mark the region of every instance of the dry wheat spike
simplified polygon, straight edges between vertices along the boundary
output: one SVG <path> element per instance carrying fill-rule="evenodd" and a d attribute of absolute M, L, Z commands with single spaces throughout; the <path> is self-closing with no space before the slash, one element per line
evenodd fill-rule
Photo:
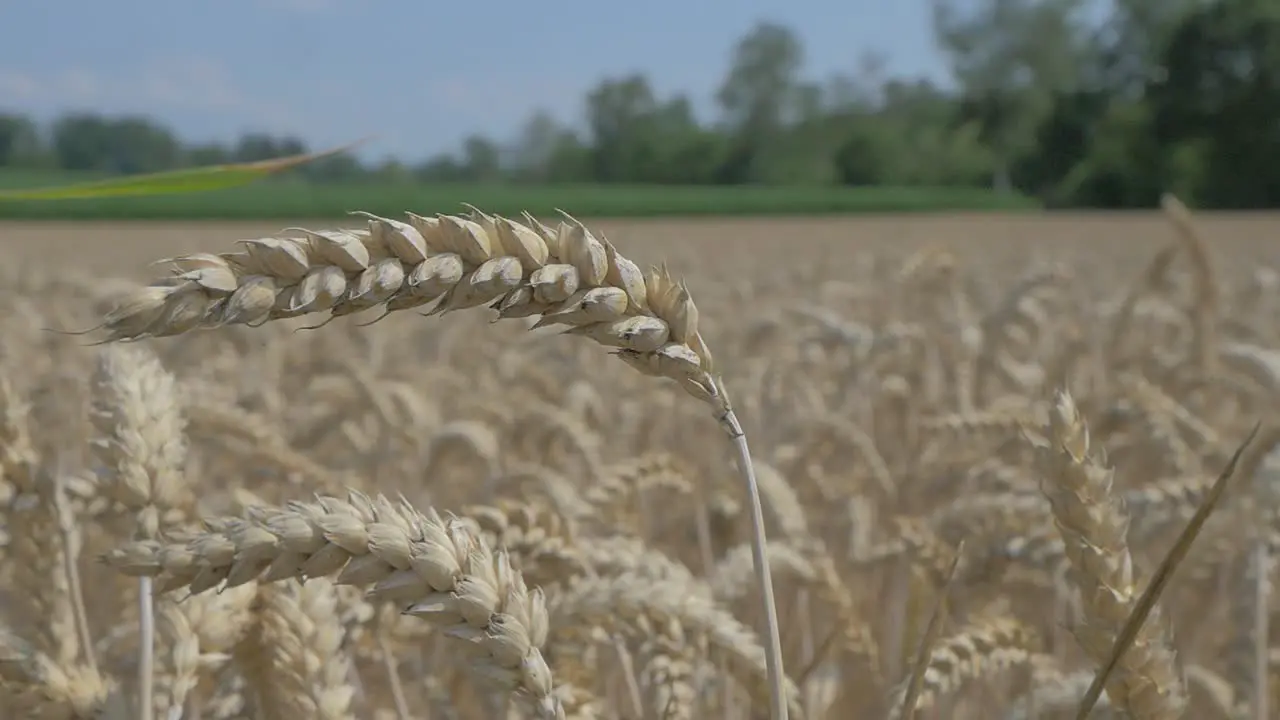
<path fill-rule="evenodd" d="M 1085 623 L 1076 630 L 1076 636 L 1088 656 L 1100 665 L 1105 662 L 1118 635 L 1130 615 L 1141 591 L 1134 578 L 1133 559 L 1127 541 L 1128 515 L 1112 491 L 1113 472 L 1091 451 L 1089 432 L 1069 393 L 1058 393 L 1047 430 L 1050 444 L 1039 448 L 1045 478 L 1043 489 L 1050 501 L 1067 557 L 1076 571 L 1076 580 L 1082 595 Z M 1186 687 L 1172 644 L 1154 611 L 1125 655 L 1105 688 L 1113 704 L 1128 711 L 1137 720 L 1176 720 L 1184 714 L 1188 701 Z"/>
<path fill-rule="evenodd" d="M 505 552 L 495 552 L 467 524 L 454 517 L 443 518 L 432 509 L 423 514 L 402 500 L 397 502 L 380 495 L 372 498 L 353 491 L 346 500 L 321 495 L 314 502 L 293 502 L 281 508 L 252 507 L 246 518 L 229 518 L 207 521 L 210 532 L 194 533 L 177 541 L 136 541 L 108 553 L 103 560 L 125 574 L 156 578 L 157 590 L 164 593 L 184 588 L 195 594 L 218 587 L 235 587 L 260 578 L 264 582 L 335 575 L 336 584 L 369 587 L 372 599 L 395 602 L 407 608 L 406 613 L 428 619 L 444 627 L 446 634 L 475 646 L 482 653 L 472 669 L 494 686 L 528 699 L 540 718 L 555 720 L 565 717 L 560 697 L 554 693 L 551 672 L 542 655 L 548 629 L 548 617 L 541 589 L 528 590 L 521 575 L 511 567 Z"/>
<path fill-rule="evenodd" d="M 442 215 L 428 217 L 409 213 L 410 223 L 369 215 L 368 230 L 298 230 L 298 236 L 244 240 L 241 251 L 215 254 L 201 253 L 168 259 L 174 273 L 125 298 L 102 323 L 111 341 L 178 335 L 197 329 L 239 324 L 251 324 L 321 312 L 337 317 L 382 306 L 389 312 L 433 304 L 428 316 L 485 305 L 497 310 L 499 319 L 540 316 L 533 328 L 556 325 L 616 350 L 613 354 L 644 374 L 670 378 L 699 399 L 721 406 L 725 401 L 714 377 L 711 354 L 699 332 L 697 309 L 686 286 L 661 266 L 644 273 L 604 238 L 598 238 L 572 217 L 551 228 L 526 215 L 525 224 L 473 210 L 469 217 Z"/>

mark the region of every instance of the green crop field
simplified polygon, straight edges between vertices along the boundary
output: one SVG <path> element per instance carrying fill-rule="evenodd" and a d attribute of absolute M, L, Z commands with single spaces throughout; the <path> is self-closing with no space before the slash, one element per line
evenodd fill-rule
<path fill-rule="evenodd" d="M 524 211 L 546 216 L 560 207 L 581 216 L 612 217 L 776 215 L 830 215 L 868 213 L 936 212 L 1035 209 L 1035 201 L 972 188 L 839 187 L 526 185 L 316 184 L 290 178 L 274 178 L 235 188 L 189 194 L 73 200 L 0 201 L 0 219 L 166 219 L 250 220 L 292 218 L 338 218 L 355 209 L 395 216 L 407 210 L 431 212 L 456 210 L 466 202 L 499 214 L 515 214 Z M 90 175 L 0 172 L 0 188 L 31 188 L 97 179 Z"/>

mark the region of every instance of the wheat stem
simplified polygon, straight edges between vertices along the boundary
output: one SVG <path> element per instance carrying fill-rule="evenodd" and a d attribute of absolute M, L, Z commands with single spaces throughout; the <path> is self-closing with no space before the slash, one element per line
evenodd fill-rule
<path fill-rule="evenodd" d="M 139 613 L 140 629 L 138 670 L 139 674 L 139 720 L 152 720 L 154 712 L 153 699 L 153 665 L 155 628 L 152 577 L 140 577 L 139 582 Z"/>
<path fill-rule="evenodd" d="M 746 436 L 741 424 L 725 397 L 725 411 L 720 418 L 721 425 L 730 436 L 738 456 L 738 464 L 748 495 L 752 527 L 752 555 L 765 617 L 765 653 L 768 678 L 770 687 L 771 717 L 775 720 L 787 720 L 788 714 L 784 685 L 781 643 L 770 568 L 766 556 L 766 537 L 760 496 L 753 463 Z"/>
<path fill-rule="evenodd" d="M 53 478 L 54 493 L 53 501 L 63 548 L 63 571 L 66 577 L 76 630 L 84 661 L 89 669 L 94 673 L 98 671 L 91 632 L 89 628 L 78 566 L 80 539 L 66 498 L 65 481 L 60 471 Z"/>
<path fill-rule="evenodd" d="M 399 666 L 394 654 L 388 642 L 386 632 L 382 627 L 377 627 L 376 632 L 376 639 L 379 655 L 386 673 L 396 714 L 397 720 L 410 720 L 411 717 L 399 673 Z"/>
<path fill-rule="evenodd" d="M 1268 545 L 1264 538 L 1258 538 L 1255 542 L 1253 555 L 1255 592 L 1253 627 L 1254 639 L 1254 653 L 1252 714 L 1253 720 L 1263 720 L 1269 716 L 1269 633 L 1270 579 L 1268 573 L 1270 562 Z"/>
<path fill-rule="evenodd" d="M 954 579 L 964 545 L 963 540 L 956 550 L 943 582 L 916 654 L 911 671 L 903 690 L 903 696 L 900 704 L 890 708 L 890 719 L 913 720 L 924 685 L 926 672 L 935 646 L 941 633 L 943 624 L 949 612 L 949 601 Z"/>

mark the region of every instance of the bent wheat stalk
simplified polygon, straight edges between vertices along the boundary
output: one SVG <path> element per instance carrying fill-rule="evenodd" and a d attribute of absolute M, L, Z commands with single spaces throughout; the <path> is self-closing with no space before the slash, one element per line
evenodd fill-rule
<path fill-rule="evenodd" d="M 698 330 L 698 311 L 686 287 L 661 266 L 645 274 L 604 238 L 598 238 L 571 216 L 551 228 L 526 213 L 522 224 L 473 209 L 467 217 L 408 215 L 408 223 L 358 212 L 369 221 L 367 230 L 296 230 L 297 236 L 245 240 L 237 253 L 197 254 L 170 259 L 173 272 L 123 300 L 99 326 L 107 332 L 106 342 L 177 335 L 198 329 L 238 324 L 252 325 L 324 311 L 334 318 L 383 306 L 385 313 L 430 305 L 427 316 L 487 305 L 498 312 L 498 318 L 538 318 L 531 327 L 563 326 L 566 334 L 583 336 L 615 349 L 612 354 L 643 374 L 671 379 L 690 394 L 709 405 L 733 443 L 750 502 L 753 530 L 753 560 L 766 621 L 766 652 L 773 720 L 787 720 L 781 649 L 759 494 L 745 434 L 713 367 L 712 356 Z"/>

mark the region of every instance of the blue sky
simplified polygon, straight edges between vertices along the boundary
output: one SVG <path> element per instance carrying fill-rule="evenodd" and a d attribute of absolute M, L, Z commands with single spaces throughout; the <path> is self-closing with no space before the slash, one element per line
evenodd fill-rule
<path fill-rule="evenodd" d="M 866 52 L 883 53 L 889 74 L 946 77 L 943 60 L 932 43 L 928 0 L 650 0 L 643 2 L 556 0 L 540 3 L 492 0 L 79 0 L 0 0 L 0 109 L 23 111 L 44 119 L 70 109 L 149 114 L 171 125 L 187 140 L 227 140 L 247 129 L 296 134 L 318 148 L 376 134 L 360 154 L 372 158 L 391 153 L 410 160 L 453 148 L 471 131 L 509 139 L 536 108 L 545 108 L 563 120 L 578 121 L 583 93 L 603 77 L 643 70 L 662 94 L 684 90 L 705 104 L 726 72 L 732 44 L 761 19 L 789 24 L 803 39 L 807 54 L 806 75 L 817 78 L 855 70 Z"/>

